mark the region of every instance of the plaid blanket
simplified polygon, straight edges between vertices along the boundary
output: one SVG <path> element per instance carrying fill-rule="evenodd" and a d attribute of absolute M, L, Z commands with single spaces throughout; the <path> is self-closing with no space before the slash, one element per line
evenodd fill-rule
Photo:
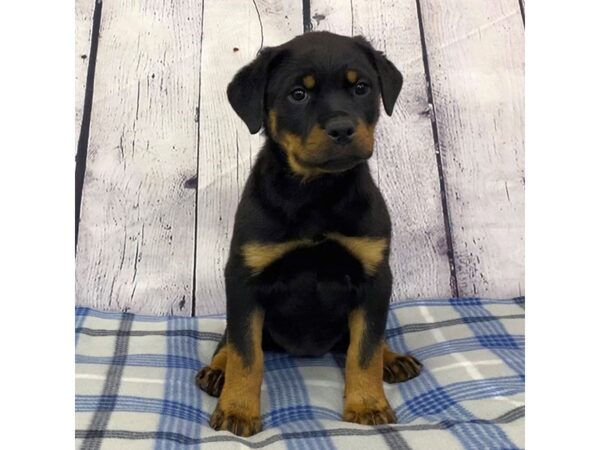
<path fill-rule="evenodd" d="M 386 395 L 397 415 L 398 424 L 371 427 L 340 421 L 343 404 L 343 355 L 329 354 L 321 358 L 297 358 L 279 354 L 266 353 L 261 405 L 264 431 L 250 438 L 240 438 L 228 432 L 216 432 L 209 427 L 208 420 L 217 400 L 199 390 L 193 382 L 196 371 L 208 363 L 225 327 L 223 315 L 194 318 L 140 316 L 127 313 L 107 313 L 84 308 L 76 308 L 76 442 L 79 449 L 186 449 L 201 448 L 238 449 L 245 448 L 334 449 L 511 449 L 524 447 L 524 299 L 500 300 L 463 298 L 447 300 L 418 300 L 401 302 L 391 307 L 386 335 L 390 347 L 397 352 L 410 352 L 424 364 L 423 373 L 415 379 L 396 385 L 385 384 Z"/>

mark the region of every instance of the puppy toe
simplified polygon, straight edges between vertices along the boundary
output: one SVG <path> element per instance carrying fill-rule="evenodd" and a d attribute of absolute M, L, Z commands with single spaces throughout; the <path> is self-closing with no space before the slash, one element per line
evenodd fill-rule
<path fill-rule="evenodd" d="M 390 424 L 396 422 L 396 417 L 394 411 L 387 405 L 381 408 L 350 409 L 348 409 L 344 412 L 343 419 L 344 421 L 356 423 L 364 425 L 373 425 Z"/>
<path fill-rule="evenodd" d="M 261 431 L 261 422 L 259 417 L 248 417 L 238 412 L 229 412 L 222 409 L 220 405 L 218 405 L 212 415 L 209 423 L 212 428 L 218 431 L 229 431 L 237 436 L 247 437 L 251 436 Z"/>

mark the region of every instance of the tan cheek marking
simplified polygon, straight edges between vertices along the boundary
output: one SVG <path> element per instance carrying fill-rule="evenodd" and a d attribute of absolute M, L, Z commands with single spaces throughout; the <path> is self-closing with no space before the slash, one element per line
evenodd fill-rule
<path fill-rule="evenodd" d="M 308 89 L 312 89 L 315 87 L 316 81 L 313 75 L 307 75 L 303 77 L 303 85 Z"/>
<path fill-rule="evenodd" d="M 287 253 L 297 248 L 313 245 L 313 241 L 306 239 L 302 239 L 279 243 L 264 243 L 252 242 L 243 245 L 241 249 L 245 265 L 251 269 L 253 275 L 257 275 L 263 270 L 275 261 L 283 256 Z"/>
<path fill-rule="evenodd" d="M 361 237 L 353 237 L 347 236 L 337 233 L 329 233 L 327 236 L 341 245 L 360 261 L 365 271 L 369 275 L 373 275 L 377 270 L 384 257 L 389 241 L 385 238 Z"/>
<path fill-rule="evenodd" d="M 287 156 L 288 164 L 292 172 L 302 177 L 303 181 L 306 181 L 317 176 L 321 173 L 317 168 L 308 168 L 301 165 L 298 160 L 298 156 L 306 155 L 306 150 L 302 143 L 301 138 L 298 136 L 286 132 L 281 135 L 280 143 L 286 152 Z"/>
<path fill-rule="evenodd" d="M 305 159 L 309 159 L 313 158 L 319 151 L 327 147 L 330 143 L 330 139 L 324 129 L 320 125 L 315 125 L 311 130 L 306 140 L 306 144 L 303 150 L 303 155 Z"/>
<path fill-rule="evenodd" d="M 364 121 L 359 121 L 355 133 L 355 139 L 358 141 L 359 145 L 367 151 L 370 156 L 373 153 L 374 145 L 374 133 L 375 125 L 366 125 Z"/>
<path fill-rule="evenodd" d="M 275 110 L 274 109 L 269 111 L 269 129 L 271 133 L 271 134 L 274 138 L 277 134 L 277 115 Z"/>
<path fill-rule="evenodd" d="M 344 419 L 353 421 L 352 416 L 361 415 L 373 410 L 383 410 L 389 407 L 383 391 L 383 341 L 378 345 L 366 365 L 360 365 L 362 351 L 361 344 L 365 334 L 366 322 L 364 310 L 353 310 L 348 317 L 348 322 L 350 334 L 350 343 L 348 348 L 345 372 L 345 394 Z"/>
<path fill-rule="evenodd" d="M 352 84 L 354 84 L 356 83 L 358 79 L 358 75 L 356 71 L 352 70 L 348 70 L 346 73 L 346 77 L 348 81 Z"/>

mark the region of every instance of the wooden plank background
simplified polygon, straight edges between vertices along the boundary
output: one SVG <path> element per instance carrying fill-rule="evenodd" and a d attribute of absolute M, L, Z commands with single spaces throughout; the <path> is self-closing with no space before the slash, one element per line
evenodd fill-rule
<path fill-rule="evenodd" d="M 202 13 L 195 0 L 175 0 L 160 3 L 137 0 L 116 0 L 103 3 L 84 185 L 77 247 L 76 278 L 77 302 L 95 307 L 163 314 L 191 314 L 193 290 L 195 190 L 186 188 L 186 181 L 196 175 L 198 129 L 195 116 L 199 93 L 199 60 Z"/>
<path fill-rule="evenodd" d="M 377 128 L 375 157 L 369 165 L 388 203 L 393 221 L 392 262 L 394 277 L 393 301 L 418 297 L 484 296 L 501 298 L 524 294 L 524 161 L 523 134 L 524 18 L 519 0 L 478 1 L 472 0 L 171 0 L 159 3 L 136 0 L 106 0 L 99 11 L 93 0 L 77 0 L 76 69 L 76 123 L 80 130 L 78 154 L 84 154 L 77 249 L 76 303 L 102 309 L 184 315 L 223 312 L 225 307 L 223 275 L 237 201 L 263 137 L 251 136 L 226 101 L 225 87 L 236 71 L 254 58 L 260 47 L 277 45 L 307 30 L 326 30 L 347 35 L 363 34 L 399 67 L 406 81 L 392 117 L 383 116 Z M 94 10 L 99 27 L 93 28 Z M 97 56 L 89 50 L 97 43 Z"/>

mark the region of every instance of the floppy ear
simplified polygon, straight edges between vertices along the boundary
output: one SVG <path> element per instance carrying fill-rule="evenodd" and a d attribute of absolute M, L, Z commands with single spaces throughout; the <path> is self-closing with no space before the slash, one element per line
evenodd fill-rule
<path fill-rule="evenodd" d="M 380 85 L 382 99 L 385 111 L 391 117 L 393 109 L 401 89 L 403 82 L 403 78 L 400 72 L 385 56 L 382 52 L 375 50 L 367 40 L 362 36 L 355 36 L 355 41 L 365 50 L 371 61 L 377 71 Z"/>
<path fill-rule="evenodd" d="M 231 105 L 240 118 L 245 122 L 252 134 L 257 133 L 261 128 L 263 123 L 264 103 L 264 99 L 268 76 L 270 68 L 275 56 L 279 51 L 275 48 L 264 48 L 258 55 L 255 60 L 241 69 L 237 73 L 229 84 L 227 90 L 228 99 Z"/>

